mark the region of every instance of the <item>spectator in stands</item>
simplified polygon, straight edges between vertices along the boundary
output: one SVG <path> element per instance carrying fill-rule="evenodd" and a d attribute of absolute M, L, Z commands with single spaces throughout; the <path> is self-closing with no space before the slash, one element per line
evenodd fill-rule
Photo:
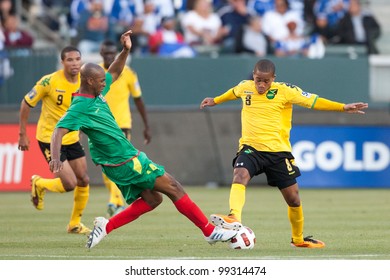
<path fill-rule="evenodd" d="M 189 45 L 184 42 L 184 38 L 182 33 L 176 30 L 176 17 L 164 17 L 161 22 L 161 27 L 154 33 L 149 37 L 149 49 L 151 53 L 157 54 L 161 56 L 174 57 L 195 57 L 195 52 Z"/>
<path fill-rule="evenodd" d="M 315 32 L 320 34 L 326 42 L 333 43 L 337 40 L 337 36 L 338 24 L 340 20 L 346 12 L 349 4 L 349 0 L 317 0 L 314 6 L 314 12 L 316 20 Z"/>
<path fill-rule="evenodd" d="M 248 52 L 260 57 L 267 55 L 267 45 L 268 43 L 266 38 L 262 31 L 261 17 L 257 16 L 249 17 L 249 23 L 243 26 L 241 42 L 242 49 L 238 49 L 237 53 L 238 52 Z M 241 46 L 238 42 L 236 46 Z"/>
<path fill-rule="evenodd" d="M 302 34 L 298 34 L 296 31 L 298 20 L 295 15 L 290 14 L 290 16 L 285 17 L 286 25 L 290 33 L 284 38 L 277 41 L 276 40 L 274 53 L 276 56 L 283 57 L 290 56 L 305 57 L 308 55 L 309 45 L 309 39 Z"/>
<path fill-rule="evenodd" d="M 194 9 L 189 11 L 183 14 L 181 22 L 181 26 L 184 34 L 185 40 L 189 45 L 196 46 L 207 46 L 205 47 L 214 46 L 219 47 L 222 39 L 227 33 L 228 30 L 222 27 L 222 22 L 220 18 L 217 14 L 213 12 L 211 2 L 208 0 L 197 0 L 194 4 Z"/>
<path fill-rule="evenodd" d="M 379 52 L 376 46 L 376 41 L 379 37 L 381 32 L 380 26 L 374 16 L 366 10 L 362 10 L 361 4 L 359 0 L 350 0 L 350 5 L 348 11 L 340 21 L 338 29 L 339 43 L 344 44 L 363 44 L 367 46 L 367 54 L 375 54 L 379 53 Z"/>
<path fill-rule="evenodd" d="M 114 29 L 113 20 L 109 15 L 104 12 L 103 5 L 103 0 L 90 0 L 89 2 L 88 9 L 83 11 L 80 15 L 77 31 L 79 39 L 78 48 L 83 55 L 91 53 L 98 53 L 100 49 L 100 44 L 106 39 L 115 40 L 115 34 Z"/>
<path fill-rule="evenodd" d="M 5 37 L 2 28 L 1 21 L 0 24 L 0 87 L 4 82 L 5 80 L 12 76 L 14 72 L 12 66 L 11 68 L 10 62 L 8 57 L 8 53 L 5 49 L 4 42 L 5 44 Z"/>
<path fill-rule="evenodd" d="M 236 51 L 236 46 L 237 36 L 239 36 L 240 29 L 249 22 L 250 15 L 248 9 L 246 5 L 246 0 L 228 0 L 228 4 L 218 10 L 218 14 L 222 21 L 222 24 L 227 34 L 223 37 L 222 44 L 222 51 L 228 53 L 232 53 Z"/>
<path fill-rule="evenodd" d="M 247 5 L 249 9 L 251 14 L 255 14 L 262 17 L 267 11 L 275 10 L 274 9 L 274 0 L 249 0 Z"/>
<path fill-rule="evenodd" d="M 7 17 L 16 13 L 15 8 L 15 4 L 10 0 L 0 0 L 0 21 L 3 26 Z"/>
<path fill-rule="evenodd" d="M 303 0 L 304 4 L 303 11 L 303 19 L 305 23 L 306 34 L 311 34 L 315 32 L 316 21 L 316 17 L 314 13 L 314 6 L 316 2 L 316 0 Z"/>
<path fill-rule="evenodd" d="M 282 40 L 288 37 L 290 32 L 287 26 L 286 22 L 286 18 L 295 18 L 296 25 L 295 34 L 301 36 L 304 31 L 304 23 L 302 17 L 295 11 L 289 10 L 289 4 L 287 0 L 275 0 L 275 9 L 267 12 L 265 14 L 262 21 L 263 31 L 270 41 L 273 48 L 276 41 Z"/>
<path fill-rule="evenodd" d="M 291 10 L 296 12 L 301 16 L 299 17 L 303 18 L 304 8 L 304 0 L 288 0 L 289 6 Z"/>
<path fill-rule="evenodd" d="M 10 15 L 5 19 L 4 26 L 4 33 L 5 41 L 4 43 L 6 48 L 31 48 L 33 44 L 33 37 L 26 31 L 21 29 L 19 25 L 19 20 L 17 16 L 15 15 Z"/>
<path fill-rule="evenodd" d="M 131 28 L 133 32 L 132 35 L 134 45 L 132 49 L 136 52 L 143 53 L 147 53 L 149 47 L 148 45 L 149 37 L 156 32 L 161 23 L 161 16 L 155 13 L 158 11 L 154 0 L 145 0 L 143 3 L 144 9 L 142 13 L 136 17 Z"/>

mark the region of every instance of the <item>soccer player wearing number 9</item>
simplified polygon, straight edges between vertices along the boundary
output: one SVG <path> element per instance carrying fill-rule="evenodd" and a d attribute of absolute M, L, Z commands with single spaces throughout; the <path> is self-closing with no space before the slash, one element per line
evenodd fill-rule
<path fill-rule="evenodd" d="M 245 195 L 246 187 L 253 177 L 262 173 L 266 174 L 269 186 L 278 187 L 288 206 L 288 218 L 291 224 L 292 236 L 291 245 L 295 247 L 312 248 L 321 248 L 325 246 L 324 242 L 303 236 L 304 217 L 296 179 L 300 174 L 299 168 L 295 165 L 294 158 L 291 152 L 291 145 L 289 140 L 292 123 L 292 114 L 293 104 L 317 110 L 335 111 L 351 113 L 364 114 L 362 110 L 368 107 L 367 103 L 358 103 L 344 104 L 321 98 L 317 95 L 303 91 L 298 87 L 289 83 L 275 82 L 275 66 L 272 61 L 264 59 L 257 62 L 253 71 L 253 80 L 245 80 L 221 95 L 214 98 L 207 97 L 201 103 L 200 108 L 212 106 L 231 100 L 241 99 L 243 104 L 241 116 L 242 128 L 242 135 L 239 141 L 239 148 L 236 156 L 233 161 L 233 179 L 230 192 L 229 206 L 230 211 L 229 215 L 212 214 L 210 219 L 214 224 L 228 228 L 242 228 L 241 222 L 242 210 L 245 203 Z"/>
<path fill-rule="evenodd" d="M 61 62 L 63 69 L 57 71 L 42 77 L 24 98 L 21 103 L 20 111 L 19 132 L 19 140 L 18 146 L 19 150 L 27 152 L 29 150 L 30 140 L 27 135 L 26 128 L 31 108 L 34 108 L 42 100 L 41 114 L 37 125 L 36 138 L 43 155 L 48 163 L 51 160 L 50 149 L 51 136 L 56 124 L 68 108 L 71 102 L 71 96 L 73 92 L 77 91 L 80 85 L 80 80 L 79 73 L 81 65 L 81 56 L 80 52 L 76 47 L 68 46 L 61 50 Z M 73 207 L 69 223 L 67 229 L 67 233 L 84 234 L 89 234 L 91 230 L 81 223 L 81 218 L 88 201 L 89 195 L 89 178 L 87 174 L 87 164 L 84 150 L 79 140 L 79 131 L 74 131 L 63 137 L 61 159 L 64 163 L 64 169 L 56 175 L 56 178 L 44 178 L 38 175 L 33 175 L 31 179 L 31 189 L 32 203 L 37 210 L 43 210 L 44 206 L 44 196 L 46 191 L 58 193 L 62 193 L 74 191 L 74 198 Z"/>

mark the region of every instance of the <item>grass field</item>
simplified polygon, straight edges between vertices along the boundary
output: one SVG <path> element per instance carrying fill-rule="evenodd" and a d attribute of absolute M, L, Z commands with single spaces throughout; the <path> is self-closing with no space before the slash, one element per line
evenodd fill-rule
<path fill-rule="evenodd" d="M 292 248 L 290 244 L 290 227 L 287 217 L 286 206 L 278 190 L 268 187 L 248 187 L 247 198 L 242 222 L 253 229 L 256 234 L 257 242 L 254 250 L 229 250 L 227 244 L 221 243 L 211 246 L 205 242 L 200 231 L 185 218 L 178 213 L 168 198 L 164 196 L 164 202 L 156 210 L 145 215 L 136 221 L 113 232 L 97 246 L 91 250 L 85 250 L 86 236 L 66 234 L 66 228 L 72 205 L 73 193 L 59 194 L 47 193 L 45 203 L 45 210 L 36 211 L 29 200 L 29 193 L 0 193 L 0 260 L 93 260 L 192 259 L 206 260 L 215 259 L 309 260 L 390 260 L 390 191 L 383 189 L 323 190 L 301 189 L 301 197 L 303 202 L 305 217 L 305 235 L 311 235 L 326 242 L 326 248 L 317 250 Z M 187 187 L 187 191 L 208 216 L 213 213 L 227 213 L 229 188 L 214 189 L 199 187 Z M 108 193 L 104 187 L 92 187 L 89 202 L 82 220 L 90 228 L 95 216 L 105 215 Z"/>

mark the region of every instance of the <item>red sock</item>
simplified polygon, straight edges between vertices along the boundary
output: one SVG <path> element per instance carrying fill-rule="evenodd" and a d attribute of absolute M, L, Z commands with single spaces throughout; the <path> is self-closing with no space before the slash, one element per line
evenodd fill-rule
<path fill-rule="evenodd" d="M 133 221 L 143 214 L 153 210 L 153 208 L 146 203 L 142 198 L 139 198 L 136 200 L 125 209 L 116 215 L 112 217 L 109 219 L 109 223 L 107 223 L 106 228 L 107 234 L 111 232 L 113 230 L 120 227 Z"/>
<path fill-rule="evenodd" d="M 210 224 L 207 218 L 198 206 L 192 201 L 188 195 L 189 194 L 185 194 L 184 196 L 175 202 L 174 203 L 175 206 L 178 210 L 181 213 L 194 223 L 201 230 L 205 236 L 210 236 L 213 230 L 214 230 L 214 225 Z"/>

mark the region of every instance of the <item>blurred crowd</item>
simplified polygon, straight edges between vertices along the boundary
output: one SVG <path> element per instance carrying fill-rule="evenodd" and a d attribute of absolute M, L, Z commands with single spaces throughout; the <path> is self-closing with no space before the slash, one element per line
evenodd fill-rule
<path fill-rule="evenodd" d="M 116 42 L 120 34 L 129 28 L 133 29 L 133 52 L 139 55 L 155 55 L 175 57 L 191 57 L 206 53 L 230 54 L 249 53 L 258 56 L 272 55 L 317 58 L 323 57 L 327 45 L 333 44 L 364 45 L 369 55 L 379 53 L 375 43 L 380 36 L 380 26 L 374 15 L 370 12 L 367 1 L 361 0 L 103 0 L 66 0 L 62 1 L 50 0 L 22 1 L 24 7 L 39 18 L 52 30 L 70 38 L 72 43 L 78 47 L 83 54 L 98 52 L 100 44 L 106 39 L 111 39 Z M 15 12 L 15 0 L 0 0 L 0 15 L 1 21 L 0 48 L 31 47 L 34 41 L 33 36 L 21 28 L 18 17 Z M 53 13 L 58 16 L 53 18 Z"/>

